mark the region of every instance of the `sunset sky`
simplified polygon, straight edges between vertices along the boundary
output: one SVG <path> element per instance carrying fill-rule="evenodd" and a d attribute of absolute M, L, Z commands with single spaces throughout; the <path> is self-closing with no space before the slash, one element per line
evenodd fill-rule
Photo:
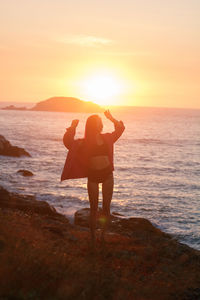
<path fill-rule="evenodd" d="M 194 0 L 135 0 L 103 0 L 99 1 L 91 0 L 2 0 L 0 4 L 0 17 L 1 21 L 0 32 L 0 79 L 1 83 L 0 96 L 0 101 L 38 102 L 53 96 L 70 96 L 103 104 L 173 107 L 181 107 L 200 108 L 200 0 Z"/>

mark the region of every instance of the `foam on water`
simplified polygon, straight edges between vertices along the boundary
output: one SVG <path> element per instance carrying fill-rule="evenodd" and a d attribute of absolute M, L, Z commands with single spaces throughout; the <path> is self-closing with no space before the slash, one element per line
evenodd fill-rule
<path fill-rule="evenodd" d="M 112 211 L 116 211 L 127 216 L 135 216 L 147 218 L 162 229 L 176 236 L 181 241 L 195 248 L 200 249 L 200 234 L 199 230 L 200 220 L 200 144 L 199 140 L 200 134 L 200 110 L 190 110 L 139 108 L 131 108 L 114 112 L 117 118 L 124 120 L 126 127 L 124 134 L 115 146 L 115 184 L 112 205 Z M 84 127 L 88 114 L 61 113 L 24 111 L 2 111 L 0 113 L 0 134 L 4 135 L 12 144 L 23 147 L 32 154 L 32 158 L 16 158 L 0 156 L 0 184 L 6 187 L 11 191 L 16 191 L 20 193 L 34 195 L 40 200 L 45 200 L 56 207 L 58 211 L 71 217 L 77 209 L 89 206 L 87 194 L 86 179 L 64 181 L 60 183 L 60 176 L 67 152 L 62 143 L 62 137 L 66 127 L 70 124 L 72 119 L 79 118 L 80 122 L 77 132 L 77 137 L 83 137 Z M 16 173 L 19 169 L 28 169 L 34 173 L 34 177 L 26 178 Z M 102 116 L 105 132 L 112 131 L 112 124 Z"/>

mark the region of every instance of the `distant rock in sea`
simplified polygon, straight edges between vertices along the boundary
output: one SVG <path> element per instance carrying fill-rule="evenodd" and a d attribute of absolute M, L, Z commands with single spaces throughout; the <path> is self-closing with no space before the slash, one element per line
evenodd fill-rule
<path fill-rule="evenodd" d="M 25 107 L 17 107 L 13 105 L 8 105 L 10 106 L 3 107 L 2 110 L 21 110 L 19 111 L 27 110 L 27 108 Z"/>
<path fill-rule="evenodd" d="M 46 100 L 37 103 L 31 110 L 38 111 L 46 111 L 65 112 L 83 112 L 87 113 L 102 112 L 103 110 L 100 106 L 94 103 L 90 102 L 83 101 L 76 98 L 68 97 L 53 97 Z"/>
<path fill-rule="evenodd" d="M 29 177 L 34 175 L 31 171 L 23 169 L 21 169 L 17 171 L 17 173 L 25 177 Z"/>
<path fill-rule="evenodd" d="M 22 148 L 15 146 L 11 145 L 11 143 L 7 140 L 6 140 L 4 136 L 0 135 L 0 155 L 9 156 L 18 157 L 22 156 L 26 156 L 31 157 L 31 155 L 23 148 Z"/>

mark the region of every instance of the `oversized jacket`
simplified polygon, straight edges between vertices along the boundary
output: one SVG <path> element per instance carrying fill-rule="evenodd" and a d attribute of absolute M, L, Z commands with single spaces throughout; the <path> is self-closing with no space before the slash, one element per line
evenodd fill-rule
<path fill-rule="evenodd" d="M 69 127 L 63 137 L 63 142 L 66 148 L 69 150 L 67 155 L 62 173 L 61 177 L 61 181 L 68 179 L 71 179 L 88 177 L 88 154 L 87 150 L 82 147 L 84 139 L 74 139 L 76 130 L 72 127 Z M 112 170 L 114 170 L 113 159 L 113 149 L 114 144 L 119 138 L 122 134 L 125 128 L 123 122 L 115 122 L 115 130 L 111 133 L 100 134 L 108 146 L 108 155 Z"/>

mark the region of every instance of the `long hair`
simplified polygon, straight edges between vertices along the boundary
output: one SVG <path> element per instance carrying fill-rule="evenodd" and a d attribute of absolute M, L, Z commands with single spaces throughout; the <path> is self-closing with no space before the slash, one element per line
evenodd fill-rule
<path fill-rule="evenodd" d="M 103 126 L 101 118 L 97 115 L 92 115 L 87 119 L 85 127 L 85 140 L 88 145 L 90 145 L 94 144 L 96 139 L 95 140 L 96 135 L 102 131 Z"/>

